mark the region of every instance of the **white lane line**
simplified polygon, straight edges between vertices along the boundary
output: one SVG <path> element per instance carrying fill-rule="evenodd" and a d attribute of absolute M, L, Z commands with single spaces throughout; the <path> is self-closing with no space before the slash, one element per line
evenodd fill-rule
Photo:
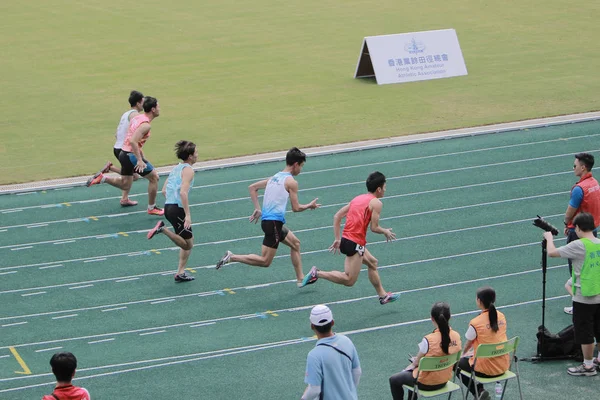
<path fill-rule="evenodd" d="M 0 233 L 7 232 L 7 229 L 2 229 L 1 231 L 0 229 Z"/>
<path fill-rule="evenodd" d="M 26 321 L 21 321 L 23 322 L 18 322 L 9 324 L 5 324 L 1 326 L 3 327 L 7 327 L 21 325 L 29 323 Z"/>
<path fill-rule="evenodd" d="M 105 258 L 95 258 L 97 259 L 85 260 L 82 262 L 86 263 L 99 262 L 104 261 L 107 259 Z"/>
<path fill-rule="evenodd" d="M 62 347 L 55 347 L 51 348 L 35 350 L 35 352 L 43 352 L 57 350 L 64 348 Z"/>
<path fill-rule="evenodd" d="M 20 212 L 24 210 L 22 209 L 19 209 L 15 210 L 10 210 L 2 211 L 2 214 L 6 214 Z"/>
<path fill-rule="evenodd" d="M 74 290 L 90 287 L 95 286 L 92 284 L 87 284 L 89 285 L 85 285 L 79 286 L 69 287 L 69 290 Z"/>
<path fill-rule="evenodd" d="M 64 240 L 66 241 L 61 241 L 55 242 L 52 244 L 57 245 L 71 243 L 73 243 L 77 241 L 75 240 Z"/>
<path fill-rule="evenodd" d="M 245 287 L 245 289 L 253 289 L 266 287 L 271 286 L 271 283 L 267 283 L 263 284 L 259 284 Z"/>
<path fill-rule="evenodd" d="M 108 312 L 120 310 L 124 309 L 128 309 L 127 308 L 126 306 L 122 306 L 122 307 L 111 308 L 107 309 L 103 309 L 100 311 L 104 312 Z"/>
<path fill-rule="evenodd" d="M 215 322 L 211 322 L 207 323 L 204 323 L 192 325 L 188 326 L 191 328 L 201 327 L 205 326 L 214 325 L 217 323 Z"/>
<path fill-rule="evenodd" d="M 36 228 L 48 226 L 48 223 L 42 223 L 40 224 L 33 225 L 29 225 L 27 226 L 28 230 L 30 228 Z"/>
<path fill-rule="evenodd" d="M 0 355 L 0 359 L 2 358 L 6 358 L 11 356 L 9 355 L 2 355 L 1 357 Z"/>
<path fill-rule="evenodd" d="M 22 247 L 12 248 L 9 250 L 13 251 L 18 251 L 22 250 L 29 249 L 33 248 L 33 246 L 24 246 L 26 247 Z"/>
<path fill-rule="evenodd" d="M 31 296 L 33 296 L 48 293 L 44 291 L 40 291 L 40 292 L 29 293 L 21 294 L 22 297 Z"/>
<path fill-rule="evenodd" d="M 175 301 L 174 297 L 169 299 L 162 300 L 150 302 L 150 304 L 155 305 L 153 304 L 158 304 L 162 303 Z"/>
<path fill-rule="evenodd" d="M 33 191 L 35 192 L 30 192 L 18 193 L 15 195 L 20 196 L 32 195 L 37 194 L 37 191 Z"/>
<path fill-rule="evenodd" d="M 0 273 L 0 275 L 5 275 L 18 272 L 19 271 L 6 271 L 8 272 L 4 272 Z"/>
<path fill-rule="evenodd" d="M 66 315 L 54 317 L 51 318 L 53 319 L 59 319 L 70 318 L 78 316 L 78 314 L 69 314 L 71 315 Z"/>
<path fill-rule="evenodd" d="M 158 334 L 166 332 L 166 330 L 159 330 L 161 331 L 156 331 L 143 333 L 139 334 L 139 336 L 143 336 L 148 335 Z"/>
<path fill-rule="evenodd" d="M 138 277 L 132 277 L 134 278 L 129 278 L 117 280 L 114 282 L 118 283 L 131 281 L 141 279 Z"/>
<path fill-rule="evenodd" d="M 95 341 L 91 341 L 87 343 L 89 344 L 94 344 L 106 342 L 113 341 L 116 339 L 114 338 L 109 338 L 107 339 L 103 339 Z"/>
<path fill-rule="evenodd" d="M 52 265 L 40 267 L 37 269 L 41 269 L 39 270 L 54 268 L 63 267 L 63 265 L 61 264 L 55 264 L 57 265 Z"/>

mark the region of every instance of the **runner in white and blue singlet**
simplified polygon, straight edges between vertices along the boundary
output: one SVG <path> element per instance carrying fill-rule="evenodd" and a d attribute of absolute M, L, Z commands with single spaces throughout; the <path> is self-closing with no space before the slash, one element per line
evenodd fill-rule
<path fill-rule="evenodd" d="M 295 146 L 287 152 L 286 159 L 286 166 L 283 171 L 279 172 L 269 179 L 258 181 L 249 186 L 250 197 L 255 207 L 254 211 L 249 220 L 256 223 L 262 217 L 261 227 L 265 235 L 263 241 L 261 255 L 252 254 L 246 255 L 237 255 L 228 250 L 216 265 L 217 270 L 231 261 L 259 267 L 270 267 L 280 242 L 290 247 L 291 251 L 291 258 L 299 287 L 303 278 L 300 248 L 300 241 L 285 225 L 285 215 L 288 198 L 290 201 L 293 212 L 301 212 L 308 209 L 314 209 L 321 207 L 316 198 L 307 204 L 300 204 L 298 200 L 298 184 L 294 177 L 300 173 L 306 160 L 306 155 Z M 258 192 L 261 188 L 265 190 L 262 210 L 258 198 Z"/>
<path fill-rule="evenodd" d="M 162 191 L 166 198 L 164 210 L 164 216 L 172 225 L 175 232 L 171 232 L 165 225 L 163 221 L 159 221 L 147 235 L 149 240 L 159 233 L 163 233 L 177 245 L 181 248 L 179 256 L 178 270 L 174 278 L 175 282 L 193 281 L 195 278 L 185 272 L 186 265 L 193 247 L 193 240 L 192 225 L 188 194 L 194 183 L 194 171 L 192 166 L 197 160 L 198 152 L 194 143 L 184 140 L 177 142 L 175 148 L 177 157 L 183 161 L 173 168 L 164 185 Z"/>

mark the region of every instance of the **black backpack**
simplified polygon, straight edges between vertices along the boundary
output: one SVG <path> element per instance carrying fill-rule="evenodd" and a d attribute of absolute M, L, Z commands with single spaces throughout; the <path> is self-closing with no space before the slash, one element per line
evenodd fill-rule
<path fill-rule="evenodd" d="M 543 326 L 539 326 L 536 336 L 538 340 L 537 348 L 538 354 L 544 357 L 560 357 L 580 359 L 582 360 L 581 346 L 575 343 L 574 333 L 574 329 L 573 325 L 570 325 L 565 328 L 556 334 L 552 334 L 548 329 Z"/>

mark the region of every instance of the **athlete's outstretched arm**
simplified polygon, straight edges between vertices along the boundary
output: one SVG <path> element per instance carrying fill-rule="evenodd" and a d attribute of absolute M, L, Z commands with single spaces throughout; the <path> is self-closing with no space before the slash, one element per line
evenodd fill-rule
<path fill-rule="evenodd" d="M 329 247 L 329 251 L 335 253 L 333 254 L 339 253 L 339 249 L 341 241 L 341 223 L 342 219 L 346 217 L 350 206 L 350 204 L 348 204 L 343 207 L 337 211 L 333 218 L 334 241 L 332 245 Z"/>
<path fill-rule="evenodd" d="M 385 236 L 387 241 L 394 240 L 396 237 L 395 233 L 393 233 L 391 228 L 387 229 L 380 226 L 379 223 L 380 216 L 383 205 L 379 199 L 374 199 L 369 203 L 372 208 L 371 224 L 370 225 L 371 231 L 375 233 L 382 234 Z"/>
<path fill-rule="evenodd" d="M 318 198 L 313 199 L 310 203 L 306 204 L 300 204 L 298 198 L 298 184 L 296 180 L 289 176 L 285 181 L 285 188 L 288 192 L 293 212 L 300 212 L 304 211 L 308 209 L 315 209 L 320 207 L 322 205 L 317 203 Z"/>
<path fill-rule="evenodd" d="M 264 180 L 258 181 L 248 186 L 250 196 L 255 208 L 252 214 L 249 218 L 249 221 L 256 223 L 260 220 L 261 214 L 261 207 L 258 198 L 258 190 L 265 189 L 268 182 L 268 178 Z"/>

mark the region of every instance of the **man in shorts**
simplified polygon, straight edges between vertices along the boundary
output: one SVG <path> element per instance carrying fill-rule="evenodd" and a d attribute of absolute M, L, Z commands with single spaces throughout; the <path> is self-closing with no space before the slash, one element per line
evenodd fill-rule
<path fill-rule="evenodd" d="M 371 232 L 385 235 L 387 241 L 394 240 L 396 237 L 392 230 L 384 228 L 379 225 L 380 215 L 383 205 L 380 199 L 384 196 L 386 189 L 386 178 L 381 172 L 374 172 L 368 176 L 366 183 L 368 193 L 357 196 L 351 202 L 340 209 L 334 216 L 334 222 L 333 226 L 335 239 L 329 250 L 335 254 L 339 252 L 346 255 L 344 272 L 336 271 L 322 271 L 313 266 L 307 275 L 303 278 L 302 286 L 314 283 L 320 278 L 339 284 L 347 286 L 353 286 L 357 280 L 363 263 L 367 266 L 369 279 L 379 295 L 379 301 L 382 305 L 397 300 L 400 295 L 387 292 L 383 289 L 378 272 L 378 261 L 369 251 L 366 247 L 366 232 L 370 225 Z M 346 218 L 343 234 L 340 239 L 340 227 L 341 219 Z"/>
<path fill-rule="evenodd" d="M 180 249 L 178 269 L 174 278 L 176 283 L 190 281 L 196 279 L 185 272 L 186 265 L 193 247 L 192 225 L 188 194 L 194 182 L 194 172 L 192 165 L 197 161 L 198 152 L 194 143 L 183 140 L 176 143 L 175 151 L 178 158 L 183 161 L 174 167 L 164 184 L 162 191 L 166 198 L 164 210 L 166 219 L 172 224 L 174 232 L 165 227 L 164 221 L 159 221 L 147 235 L 148 239 L 153 238 L 156 234 L 163 233 L 177 245 Z"/>
<path fill-rule="evenodd" d="M 119 160 L 119 155 L 128 131 L 131 119 L 139 114 L 143 109 L 143 103 L 144 97 L 141 92 L 133 90 L 130 94 L 129 99 L 130 109 L 121 116 L 115 135 L 116 142 L 113 147 L 113 153 L 117 160 Z M 139 202 L 129 199 L 129 191 L 122 190 L 121 206 L 124 207 L 135 206 Z M 101 172 L 103 173 L 114 172 L 120 174 L 121 169 L 114 166 L 112 162 L 108 161 L 105 165 Z M 139 175 L 134 173 L 134 181 L 139 179 Z"/>
<path fill-rule="evenodd" d="M 151 132 L 151 122 L 160 115 L 160 108 L 157 99 L 150 97 L 145 97 L 143 106 L 144 114 L 140 114 L 136 116 L 131 120 L 125 140 L 121 151 L 119 154 L 119 159 L 121 166 L 120 176 L 116 177 L 108 177 L 103 174 L 104 169 L 97 173 L 87 181 L 86 186 L 90 186 L 102 183 L 107 183 L 122 190 L 129 191 L 132 185 L 134 171 L 149 181 L 148 188 L 148 214 L 153 215 L 163 215 L 164 211 L 156 206 L 155 202 L 158 189 L 158 184 L 159 178 L 157 172 L 149 161 L 145 159 L 142 149 L 143 146 L 150 136 Z"/>
<path fill-rule="evenodd" d="M 90 395 L 86 389 L 72 385 L 72 380 L 75 375 L 77 364 L 77 359 L 71 352 L 61 352 L 53 355 L 50 361 L 52 371 L 56 378 L 56 386 L 52 394 L 43 396 L 41 400 L 90 400 Z"/>
<path fill-rule="evenodd" d="M 280 242 L 291 248 L 291 259 L 296 275 L 298 285 L 300 287 L 303 277 L 300 247 L 300 242 L 293 232 L 284 226 L 286 207 L 289 198 L 293 212 L 299 212 L 320 207 L 316 198 L 307 204 L 300 204 L 298 200 L 298 184 L 294 177 L 300 174 L 306 160 L 306 155 L 295 146 L 287 152 L 286 159 L 286 167 L 280 172 L 270 178 L 253 183 L 249 187 L 250 197 L 255 207 L 253 214 L 249 218 L 250 222 L 258 222 L 262 215 L 261 227 L 265 235 L 263 241 L 261 255 L 252 254 L 246 255 L 237 255 L 228 250 L 216 265 L 216 269 L 220 269 L 224 265 L 230 262 L 240 262 L 251 266 L 270 267 Z M 258 192 L 261 188 L 265 190 L 262 209 L 259 204 Z"/>

